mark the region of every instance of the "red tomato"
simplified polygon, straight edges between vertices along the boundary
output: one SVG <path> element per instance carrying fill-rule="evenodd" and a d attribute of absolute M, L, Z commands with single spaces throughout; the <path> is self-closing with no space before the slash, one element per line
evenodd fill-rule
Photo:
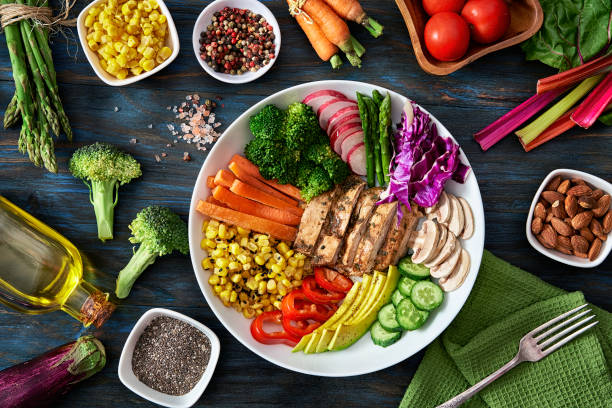
<path fill-rule="evenodd" d="M 470 33 L 467 23 L 458 14 L 451 12 L 441 12 L 431 17 L 428 21 L 425 27 L 424 34 L 426 47 L 432 56 L 441 61 L 453 61 L 462 57 L 467 51 L 469 44 Z"/>
<path fill-rule="evenodd" d="M 424 9 L 428 15 L 432 16 L 435 14 L 446 11 L 450 11 L 459 13 L 464 5 L 466 0 L 423 0 L 422 4 Z"/>
<path fill-rule="evenodd" d="M 465 5 L 460 15 L 468 22 L 473 40 L 484 45 L 498 40 L 505 34 L 510 24 L 511 19 L 509 9 L 504 0 L 469 0 Z"/>

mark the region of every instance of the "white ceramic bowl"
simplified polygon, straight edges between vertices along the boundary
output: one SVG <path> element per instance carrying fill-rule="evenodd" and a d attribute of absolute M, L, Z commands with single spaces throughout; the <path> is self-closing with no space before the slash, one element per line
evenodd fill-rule
<path fill-rule="evenodd" d="M 223 82 L 235 84 L 240 84 L 250 82 L 255 80 L 262 76 L 271 69 L 278 57 L 281 45 L 281 32 L 277 20 L 269 9 L 263 4 L 256 0 L 215 0 L 206 7 L 200 14 L 195 24 L 192 37 L 193 47 L 196 58 L 204 70 L 213 77 Z M 214 13 L 226 7 L 244 9 L 248 9 L 264 17 L 269 24 L 273 26 L 273 32 L 275 36 L 275 57 L 266 65 L 255 72 L 249 71 L 241 75 L 234 75 L 217 72 L 209 66 L 200 56 L 200 45 L 199 40 L 201 32 L 206 31 L 207 26 L 210 24 Z"/>
<path fill-rule="evenodd" d="M 531 230 L 531 225 L 533 218 L 533 213 L 536 205 L 544 189 L 551 179 L 558 175 L 564 178 L 580 178 L 593 187 L 601 189 L 608 194 L 612 194 L 612 184 L 600 178 L 581 171 L 569 169 L 557 169 L 548 174 L 541 184 L 534 197 L 528 215 L 526 225 L 526 235 L 529 242 L 537 251 L 546 256 L 559 262 L 569 265 L 582 268 L 590 268 L 598 266 L 605 260 L 612 250 L 612 239 L 608 239 L 604 241 L 598 257 L 592 261 L 588 259 L 562 253 L 558 251 L 544 247 L 535 236 Z"/>
<path fill-rule="evenodd" d="M 220 353 L 220 343 L 218 337 L 205 325 L 187 316 L 171 310 L 160 308 L 153 308 L 144 313 L 134 326 L 127 339 L 122 351 L 118 367 L 118 375 L 121 382 L 129 389 L 141 397 L 160 405 L 172 408 L 188 408 L 195 404 L 202 395 L 213 375 Z M 160 316 L 165 316 L 184 321 L 202 332 L 209 338 L 211 347 L 209 362 L 201 378 L 191 391 L 181 396 L 173 396 L 155 390 L 144 384 L 137 378 L 132 369 L 132 355 L 137 342 L 143 332 L 153 319 Z"/>
<path fill-rule="evenodd" d="M 291 353 L 291 349 L 284 345 L 266 345 L 259 343 L 252 338 L 249 328 L 251 322 L 231 308 L 225 307 L 214 294 L 208 282 L 210 272 L 203 269 L 200 263 L 205 254 L 199 245 L 203 237 L 201 227 L 204 217 L 196 211 L 198 201 L 207 197 L 211 193 L 206 184 L 206 177 L 227 166 L 228 161 L 236 153 L 242 154 L 244 146 L 252 137 L 248 127 L 249 118 L 268 104 L 274 104 L 285 109 L 291 102 L 300 101 L 308 94 L 316 90 L 332 89 L 354 98 L 356 91 L 369 95 L 375 89 L 386 92 L 384 88 L 360 82 L 346 81 L 322 81 L 302 84 L 279 92 L 261 101 L 246 111 L 228 127 L 210 152 L 198 176 L 191 201 L 189 221 L 189 239 L 192 264 L 200 287 L 210 307 L 229 332 L 248 348 L 265 359 L 284 368 L 303 373 L 324 376 L 347 376 L 363 374 L 383 369 L 402 361 L 424 348 L 444 331 L 461 309 L 471 290 L 477 275 L 484 247 L 485 225 L 482 201 L 475 175 L 471 171 L 464 185 L 450 180 L 445 187 L 447 191 L 465 198 L 471 205 L 475 220 L 475 232 L 473 237 L 461 244 L 471 255 L 471 268 L 463 285 L 455 291 L 447 294 L 441 307 L 435 311 L 425 325 L 418 330 L 404 333 L 400 341 L 386 348 L 378 347 L 372 343 L 369 334 L 365 334 L 360 340 L 345 350 L 318 354 Z M 398 123 L 406 98 L 389 90 L 392 102 L 392 123 Z M 447 129 L 432 116 L 442 137 L 452 137 Z M 461 152 L 461 160 L 468 165 L 467 157 Z"/>
<path fill-rule="evenodd" d="M 178 55 L 180 48 L 180 44 L 177 30 L 169 10 L 162 0 L 157 0 L 161 12 L 166 16 L 168 28 L 165 45 L 172 49 L 172 53 L 170 57 L 150 71 L 146 71 L 136 76 L 130 75 L 126 78 L 122 80 L 118 79 L 107 72 L 101 67 L 98 56 L 95 52 L 90 49 L 87 40 L 87 28 L 85 25 L 85 19 L 87 16 L 90 8 L 107 0 L 97 0 L 92 2 L 82 10 L 77 19 L 77 29 L 82 49 L 97 76 L 105 83 L 112 86 L 122 86 L 134 83 L 155 74 L 163 69 L 171 63 Z"/>

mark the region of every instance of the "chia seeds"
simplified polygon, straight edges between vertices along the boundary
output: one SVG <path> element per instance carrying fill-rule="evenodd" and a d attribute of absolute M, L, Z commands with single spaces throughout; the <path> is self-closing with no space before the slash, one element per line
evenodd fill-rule
<path fill-rule="evenodd" d="M 180 320 L 164 316 L 153 318 L 138 340 L 133 353 L 132 362 L 133 372 L 139 380 L 151 388 L 163 393 L 176 396 L 185 394 L 192 390 L 202 376 L 208 364 L 211 351 L 210 341 L 206 335 L 191 325 Z"/>

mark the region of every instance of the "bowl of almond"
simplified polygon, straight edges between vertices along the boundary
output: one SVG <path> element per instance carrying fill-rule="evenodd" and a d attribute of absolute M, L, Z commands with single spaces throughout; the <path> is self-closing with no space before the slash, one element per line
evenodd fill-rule
<path fill-rule="evenodd" d="M 612 188 L 610 183 L 598 177 L 580 171 L 568 169 L 557 169 L 550 173 L 543 181 L 533 199 L 526 224 L 526 232 L 529 243 L 539 252 L 555 260 L 573 266 L 586 268 L 598 266 L 606 259 L 612 249 L 612 243 L 607 238 L 612 229 L 612 210 L 610 209 Z"/>

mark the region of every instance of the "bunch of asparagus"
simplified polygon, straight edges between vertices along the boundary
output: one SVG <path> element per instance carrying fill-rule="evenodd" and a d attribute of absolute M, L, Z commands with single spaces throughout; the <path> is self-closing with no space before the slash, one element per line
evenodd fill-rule
<path fill-rule="evenodd" d="M 379 186 L 385 186 L 390 182 L 389 170 L 390 164 L 393 154 L 393 149 L 390 138 L 391 114 L 391 102 L 390 95 L 383 96 L 379 91 L 374 90 L 371 97 L 357 93 L 357 98 L 360 116 L 362 123 L 366 153 L 367 182 L 370 187 L 375 185 L 377 180 Z"/>
<path fill-rule="evenodd" d="M 62 129 L 68 139 L 72 141 L 72 131 L 60 99 L 54 66 L 48 40 L 47 30 L 28 18 L 5 27 L 4 31 L 9 52 L 15 84 L 15 94 L 6 109 L 4 116 L 4 127 L 8 128 L 16 124 L 21 116 L 22 124 L 18 145 L 20 152 L 28 154 L 30 160 L 38 167 L 42 165 L 51 172 L 57 172 L 57 167 L 51 131 L 58 137 Z M 17 0 L 17 4 L 25 4 L 36 7 L 36 0 Z M 0 0 L 0 4 L 14 3 L 12 0 Z M 47 6 L 47 0 L 40 5 Z"/>

